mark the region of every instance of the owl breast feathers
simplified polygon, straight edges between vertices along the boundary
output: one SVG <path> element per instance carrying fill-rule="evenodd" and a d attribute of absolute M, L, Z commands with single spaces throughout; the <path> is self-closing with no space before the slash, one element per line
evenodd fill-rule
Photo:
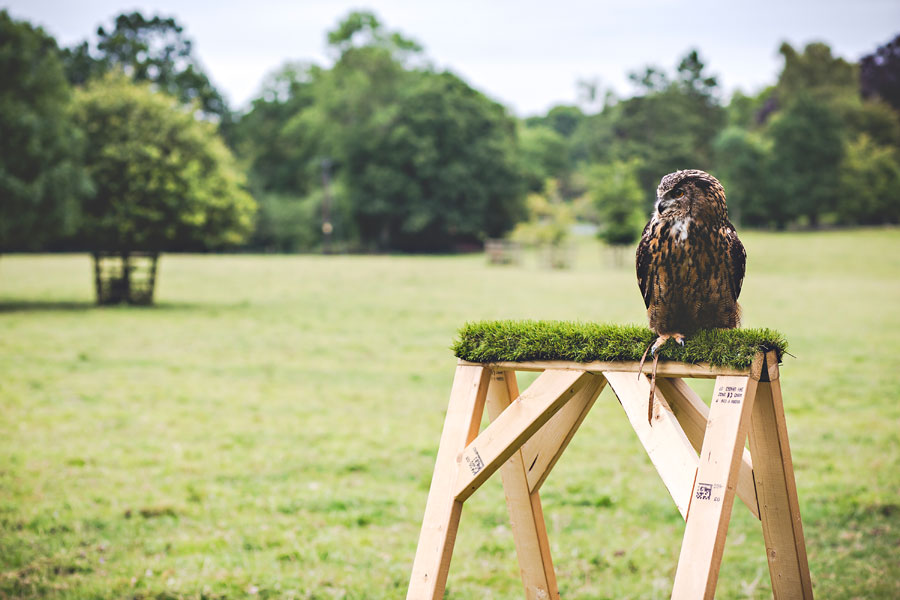
<path fill-rule="evenodd" d="M 746 257 L 745 251 L 727 214 L 724 190 L 719 181 L 707 173 L 699 170 L 683 170 L 664 176 L 659 184 L 654 212 L 643 233 L 637 249 L 636 263 L 638 282 L 648 313 L 650 328 L 658 334 L 689 334 L 700 329 L 738 327 L 740 319 L 740 308 L 737 302 L 744 278 Z"/>

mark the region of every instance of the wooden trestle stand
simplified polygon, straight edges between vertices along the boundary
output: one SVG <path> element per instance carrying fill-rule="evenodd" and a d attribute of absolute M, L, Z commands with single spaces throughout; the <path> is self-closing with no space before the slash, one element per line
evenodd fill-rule
<path fill-rule="evenodd" d="M 713 598 L 735 493 L 762 523 L 774 598 L 813 598 L 781 394 L 776 352 L 759 353 L 749 368 L 739 369 L 673 362 L 659 362 L 651 426 L 648 420 L 649 379 L 634 362 L 581 363 L 561 361 L 483 363 L 458 362 L 407 595 L 408 600 L 442 598 L 463 504 L 498 468 L 502 476 L 522 578 L 528 599 L 559 598 L 539 495 L 541 486 L 606 384 L 610 385 L 686 523 L 672 594 L 673 599 Z M 716 378 L 712 402 L 708 408 L 682 378 Z M 541 371 L 531 387 L 519 394 L 515 371 Z M 479 434 L 485 404 L 492 423 Z M 749 432 L 750 452 L 744 448 Z"/>

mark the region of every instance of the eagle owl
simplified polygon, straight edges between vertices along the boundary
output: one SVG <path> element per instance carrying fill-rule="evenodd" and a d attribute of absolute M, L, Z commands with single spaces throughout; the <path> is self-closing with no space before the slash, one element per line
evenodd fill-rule
<path fill-rule="evenodd" d="M 639 285 L 648 314 L 650 328 L 659 336 L 652 347 L 653 355 L 671 338 L 683 345 L 684 336 L 705 328 L 733 328 L 739 326 L 740 308 L 737 302 L 745 272 L 746 254 L 733 226 L 728 219 L 724 189 L 716 178 L 701 170 L 680 170 L 663 177 L 658 187 L 654 213 L 644 230 L 637 249 L 636 266 Z"/>

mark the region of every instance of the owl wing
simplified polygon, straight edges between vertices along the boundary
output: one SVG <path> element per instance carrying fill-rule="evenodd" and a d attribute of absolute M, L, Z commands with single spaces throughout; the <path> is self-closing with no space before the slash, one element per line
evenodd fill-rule
<path fill-rule="evenodd" d="M 636 253 L 636 268 L 639 287 L 645 303 L 646 308 L 650 307 L 652 295 L 651 283 L 652 277 L 650 272 L 652 260 L 651 240 L 653 231 L 652 227 L 653 223 L 652 220 L 645 228 L 642 234 Z"/>
<path fill-rule="evenodd" d="M 746 252 L 732 224 L 728 221 L 723 229 L 723 232 L 726 240 L 726 244 L 728 259 L 728 263 L 731 268 L 731 285 L 732 297 L 736 301 L 740 294 L 745 273 L 746 261 Z"/>

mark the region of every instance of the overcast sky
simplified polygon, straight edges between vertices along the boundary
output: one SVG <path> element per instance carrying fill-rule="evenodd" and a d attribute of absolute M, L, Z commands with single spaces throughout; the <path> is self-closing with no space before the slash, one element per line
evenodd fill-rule
<path fill-rule="evenodd" d="M 751 93 L 774 81 L 782 65 L 777 50 L 782 40 L 801 47 L 811 41 L 827 41 L 836 54 L 855 61 L 900 33 L 900 0 L 808 1 L 775 0 L 678 2 L 671 0 L 605 2 L 596 0 L 519 0 L 445 1 L 381 0 L 350 2 L 339 0 L 257 0 L 253 1 L 143 0 L 136 2 L 109 0 L 14 0 L 0 4 L 16 18 L 40 24 L 65 47 L 93 35 L 98 25 L 111 25 L 114 15 L 131 10 L 176 17 L 194 43 L 194 50 L 216 86 L 225 94 L 234 109 L 243 107 L 257 94 L 265 75 L 287 60 L 307 60 L 328 65 L 324 35 L 352 9 L 371 8 L 388 28 L 398 30 L 420 42 L 434 65 L 454 71 L 484 93 L 523 116 L 541 113 L 554 104 L 575 102 L 578 79 L 600 79 L 601 85 L 625 96 L 632 91 L 626 73 L 652 63 L 672 71 L 679 58 L 691 47 L 698 48 L 704 61 L 729 94 L 735 87 Z"/>

